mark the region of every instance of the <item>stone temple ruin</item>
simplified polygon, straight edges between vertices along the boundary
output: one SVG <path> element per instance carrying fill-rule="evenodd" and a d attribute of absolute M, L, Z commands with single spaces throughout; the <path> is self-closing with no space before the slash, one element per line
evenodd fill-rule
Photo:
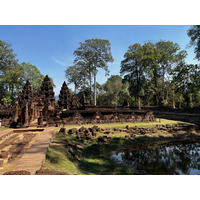
<path fill-rule="evenodd" d="M 123 105 L 118 107 L 106 106 L 92 106 L 86 99 L 84 93 L 81 99 L 76 95 L 72 95 L 69 90 L 65 82 L 63 84 L 61 88 L 59 96 L 57 103 L 54 96 L 53 87 L 49 78 L 47 74 L 44 79 L 41 87 L 39 91 L 33 92 L 32 89 L 31 84 L 27 81 L 21 93 L 16 100 L 14 106 L 10 107 L 6 105 L 0 105 L 0 118 L 2 121 L 2 125 L 13 127 L 23 127 L 36 126 L 40 127 L 45 126 L 58 126 L 61 124 L 73 124 L 96 123 L 105 123 L 120 122 L 151 121 L 155 121 L 155 118 L 152 112 L 148 111 L 140 111 L 132 107 L 130 107 L 129 103 L 125 98 Z"/>

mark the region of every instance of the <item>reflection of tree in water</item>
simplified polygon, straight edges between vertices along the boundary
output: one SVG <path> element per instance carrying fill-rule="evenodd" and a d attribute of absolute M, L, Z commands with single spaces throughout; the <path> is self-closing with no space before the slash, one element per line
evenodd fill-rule
<path fill-rule="evenodd" d="M 195 144 L 189 143 L 191 144 L 180 144 L 173 146 L 168 146 L 156 147 L 149 149 L 138 150 L 134 150 L 128 149 L 121 151 L 121 159 L 123 164 L 132 168 L 133 168 L 136 174 L 190 174 L 192 169 L 200 169 L 200 144 L 195 143 Z"/>

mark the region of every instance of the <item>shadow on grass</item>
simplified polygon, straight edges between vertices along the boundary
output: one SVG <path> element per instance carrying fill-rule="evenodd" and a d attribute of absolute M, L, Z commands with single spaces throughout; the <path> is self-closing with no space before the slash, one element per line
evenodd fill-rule
<path fill-rule="evenodd" d="M 115 163 L 110 158 L 112 154 L 113 151 L 116 150 L 117 146 L 120 142 L 120 138 L 113 138 L 109 143 L 105 144 L 94 144 L 85 148 L 84 149 L 82 153 L 83 158 L 80 162 L 79 168 L 82 173 L 85 174 L 108 175 L 117 174 L 125 175 L 126 174 L 134 174 L 133 170 L 129 169 L 130 168 L 123 167 Z"/>

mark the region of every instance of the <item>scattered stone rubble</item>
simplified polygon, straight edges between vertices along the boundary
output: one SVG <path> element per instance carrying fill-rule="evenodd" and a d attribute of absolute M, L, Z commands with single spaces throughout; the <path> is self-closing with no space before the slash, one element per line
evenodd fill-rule
<path fill-rule="evenodd" d="M 69 129 L 67 133 L 65 130 L 65 134 L 72 134 L 76 134 L 76 137 L 80 140 L 89 140 L 96 136 L 97 134 L 97 132 L 104 134 L 105 136 L 99 136 L 98 139 L 97 137 L 98 141 L 105 142 L 109 141 L 109 138 L 107 136 L 108 135 L 112 133 L 113 134 L 116 132 L 120 132 L 125 134 L 125 138 L 133 138 L 137 135 L 155 134 L 156 133 L 165 131 L 171 133 L 169 132 L 185 131 L 189 131 L 196 130 L 198 127 L 195 125 L 177 125 L 179 124 L 171 125 L 168 124 L 164 125 L 159 125 L 159 124 L 152 127 L 136 127 L 138 126 L 131 127 L 127 126 L 124 128 L 115 128 L 117 127 L 111 128 L 100 128 L 97 126 L 95 126 L 87 128 L 83 126 L 80 128 L 79 129 L 75 128 Z M 61 128 L 59 132 L 63 132 L 63 128 Z"/>

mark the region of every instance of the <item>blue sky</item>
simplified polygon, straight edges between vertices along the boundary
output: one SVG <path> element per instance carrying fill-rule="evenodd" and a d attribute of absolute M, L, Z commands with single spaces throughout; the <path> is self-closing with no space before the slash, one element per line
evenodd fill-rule
<path fill-rule="evenodd" d="M 68 66 L 72 65 L 74 60 L 73 53 L 79 46 L 79 42 L 83 42 L 87 39 L 97 38 L 110 40 L 111 45 L 111 49 L 114 60 L 114 63 L 108 64 L 111 75 L 119 74 L 120 68 L 120 63 L 123 58 L 124 53 L 126 52 L 129 46 L 135 43 L 139 43 L 143 44 L 144 42 L 149 40 L 155 42 L 161 40 L 172 41 L 178 43 L 182 50 L 187 50 L 188 54 L 186 61 L 188 63 L 198 63 L 198 61 L 194 59 L 194 48 L 186 48 L 190 40 L 187 35 L 187 31 L 191 26 L 175 25 L 170 26 L 168 25 L 139 25 L 122 25 L 112 26 L 108 25 L 104 26 L 96 25 L 88 25 L 74 26 L 70 25 L 62 26 L 57 25 L 53 26 L 4 26 L 0 25 L 0 39 L 13 44 L 12 46 L 20 62 L 29 62 L 34 65 L 45 75 L 47 74 L 52 77 L 56 85 L 55 92 L 58 95 L 63 82 L 66 81 L 64 72 Z M 97 81 L 100 83 L 104 83 L 107 79 L 103 70 L 99 70 L 97 77 Z M 68 86 L 73 89 L 73 85 Z"/>

